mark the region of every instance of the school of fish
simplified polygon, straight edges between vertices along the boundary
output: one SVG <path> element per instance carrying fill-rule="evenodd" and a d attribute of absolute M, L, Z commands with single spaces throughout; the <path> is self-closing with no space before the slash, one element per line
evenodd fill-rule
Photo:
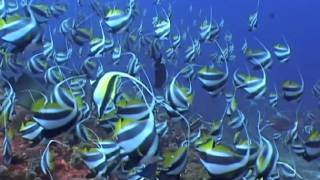
<path fill-rule="evenodd" d="M 139 180 L 146 179 L 178 179 L 188 164 L 191 150 L 197 154 L 198 163 L 206 170 L 212 179 L 240 179 L 245 180 L 266 179 L 304 179 L 293 162 L 283 161 L 277 147 L 279 143 L 285 144 L 294 155 L 302 157 L 306 161 L 316 160 L 320 155 L 320 132 L 315 128 L 313 123 L 301 125 L 298 116 L 305 89 L 303 77 L 298 69 L 296 78 L 285 80 L 281 86 L 268 87 L 269 75 L 272 71 L 273 63 L 287 64 L 291 62 L 292 50 L 285 36 L 270 49 L 252 34 L 250 45 L 246 39 L 241 48 L 236 49 L 232 41 L 232 34 L 224 29 L 224 20 L 214 21 L 212 9 L 207 17 L 201 10 L 199 16 L 202 22 L 194 22 L 189 28 L 195 28 L 199 34 L 193 34 L 187 29 L 180 29 L 174 13 L 173 6 L 169 0 L 154 0 L 154 10 L 139 9 L 142 0 L 127 0 L 120 3 L 97 0 L 81 0 L 66 2 L 52 1 L 45 3 L 40 0 L 0 0 L 0 118 L 3 137 L 3 160 L 8 166 L 12 160 L 12 140 L 13 134 L 21 136 L 33 146 L 43 146 L 40 161 L 41 172 L 53 179 L 54 157 L 52 146 L 62 148 L 71 147 L 80 154 L 83 162 L 95 177 L 109 178 L 114 175 L 119 179 Z M 212 98 L 224 98 L 222 117 L 214 120 L 205 120 L 202 115 L 191 112 L 197 94 L 194 87 L 197 82 Z M 252 33 L 259 30 L 259 14 L 262 4 L 257 0 L 257 10 L 248 15 L 248 30 Z M 248 118 L 238 100 L 243 95 L 249 105 L 259 102 L 260 109 L 255 112 L 255 119 Z M 291 122 L 277 106 L 280 99 L 296 106 L 296 116 Z M 31 113 L 22 121 L 19 129 L 12 129 L 10 124 L 16 121 L 16 106 L 22 106 Z M 270 108 L 277 119 L 291 125 L 285 129 L 264 118 L 264 108 Z M 241 67 L 234 70 L 229 69 L 229 64 L 239 61 L 235 51 L 240 51 L 249 67 L 245 70 Z M 170 142 L 174 147 L 166 147 L 163 143 L 172 139 L 172 124 L 179 125 L 180 142 Z M 198 62 L 203 46 L 208 46 L 215 50 L 206 61 Z M 59 137 L 64 134 L 74 136 L 77 140 L 72 144 L 60 141 Z M 320 81 L 313 86 L 312 92 L 316 98 L 320 98 Z M 71 4 L 80 10 L 86 8 L 83 13 L 69 13 Z M 266 135 L 265 131 L 278 128 L 272 135 Z M 154 80 L 149 80 L 150 68 L 154 74 Z M 175 72 L 170 72 L 168 67 L 174 67 Z M 314 114 L 307 114 L 311 119 L 315 119 Z M 232 89 L 226 87 L 228 83 L 232 84 Z M 226 136 L 233 137 L 229 141 Z M 194 11 L 191 5 L 189 11 Z"/>

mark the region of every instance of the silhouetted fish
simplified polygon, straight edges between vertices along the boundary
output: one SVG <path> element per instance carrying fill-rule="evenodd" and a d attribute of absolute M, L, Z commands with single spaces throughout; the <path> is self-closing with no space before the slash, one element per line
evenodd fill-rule
<path fill-rule="evenodd" d="M 157 61 L 155 64 L 155 88 L 162 88 L 166 81 L 167 77 L 167 73 L 165 64 L 160 62 L 161 61 Z"/>

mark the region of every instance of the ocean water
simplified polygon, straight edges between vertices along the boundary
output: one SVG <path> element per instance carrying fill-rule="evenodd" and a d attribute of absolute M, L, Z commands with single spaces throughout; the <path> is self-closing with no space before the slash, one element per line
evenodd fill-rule
<path fill-rule="evenodd" d="M 313 0 L 304 1 L 298 0 L 91 0 L 20 0 L 0 0 L 0 105 L 1 137 L 0 179 L 100 179 L 241 179 L 245 180 L 266 179 L 320 179 L 319 168 L 320 144 L 319 113 L 320 84 L 319 57 L 320 27 L 318 23 L 320 16 L 320 2 Z M 192 76 L 182 70 L 186 67 L 193 68 Z M 258 17 L 251 21 L 255 12 Z M 194 58 L 187 58 L 189 52 Z M 169 58 L 170 49 L 173 56 Z"/>

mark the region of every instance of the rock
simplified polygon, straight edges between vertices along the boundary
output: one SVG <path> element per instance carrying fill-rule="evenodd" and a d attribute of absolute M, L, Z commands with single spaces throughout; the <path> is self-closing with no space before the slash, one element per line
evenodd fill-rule
<path fill-rule="evenodd" d="M 2 175 L 8 172 L 8 168 L 5 166 L 4 165 L 0 165 L 0 175 Z"/>
<path fill-rule="evenodd" d="M 71 166 L 76 168 L 80 168 L 83 167 L 83 163 L 81 157 L 82 156 L 78 153 L 74 152 L 71 154 L 70 162 Z"/>

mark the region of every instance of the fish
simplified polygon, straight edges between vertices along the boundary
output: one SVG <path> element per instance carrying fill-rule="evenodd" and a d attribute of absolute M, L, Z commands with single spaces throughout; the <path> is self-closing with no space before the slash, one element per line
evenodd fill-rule
<path fill-rule="evenodd" d="M 171 23 L 170 18 L 164 10 L 163 11 L 165 15 L 165 17 L 164 19 L 160 19 L 158 16 L 156 23 L 155 21 L 154 26 L 155 37 L 159 39 L 160 40 L 164 40 L 168 39 L 168 37 L 170 33 L 171 27 Z"/>
<path fill-rule="evenodd" d="M 120 179 L 188 179 L 190 167 L 198 175 L 192 179 L 203 178 L 195 168 L 203 170 L 209 179 L 305 179 L 305 172 L 299 172 L 301 168 L 314 164 L 320 156 L 320 133 L 317 127 L 317 103 L 320 96 L 320 83 L 315 79 L 308 94 L 302 74 L 298 71 L 300 82 L 292 77 L 290 63 L 294 61 L 297 54 L 293 53 L 294 42 L 287 41 L 287 35 L 282 35 L 282 39 L 273 39 L 263 42 L 264 31 L 258 31 L 260 25 L 267 26 L 268 22 L 263 22 L 260 0 L 253 2 L 256 8 L 249 11 L 249 18 L 245 24 L 249 32 L 243 34 L 233 32 L 232 23 L 226 15 L 218 19 L 210 6 L 210 14 L 204 15 L 205 8 L 187 4 L 189 16 L 184 16 L 176 10 L 186 8 L 177 2 L 158 0 L 151 2 L 154 12 L 144 3 L 133 0 L 120 1 L 78 0 L 74 3 L 60 2 L 47 2 L 0 0 L 0 130 L 2 134 L 2 163 L 11 170 L 13 165 L 17 165 L 16 155 L 20 153 L 16 141 L 23 138 L 22 147 L 41 149 L 39 157 L 39 174 L 48 179 L 59 178 L 55 171 L 56 159 L 70 159 L 70 153 L 79 158 L 83 169 L 89 173 L 85 178 Z M 303 101 L 312 93 L 315 104 Z M 287 73 L 285 79 L 279 78 L 277 71 Z M 257 45 L 248 44 L 252 36 Z M 243 44 L 236 43 L 239 38 L 244 40 Z M 293 162 L 298 157 L 300 165 Z"/>
<path fill-rule="evenodd" d="M 235 97 L 235 94 L 229 93 L 225 93 L 225 97 L 227 105 L 226 108 L 226 115 L 230 116 L 238 109 L 238 105 L 237 101 Z"/>
<path fill-rule="evenodd" d="M 39 32 L 39 28 L 40 28 L 36 20 L 33 12 L 31 9 L 31 7 L 29 3 L 26 7 L 29 18 L 18 17 L 16 20 L 6 22 L 3 26 L 0 27 L 0 29 L 1 39 L 4 41 L 12 44 L 19 48 L 23 48 L 23 49 L 32 42 L 33 42 L 38 38 Z"/>
<path fill-rule="evenodd" d="M 11 164 L 13 155 L 12 150 L 12 135 L 13 137 L 12 132 L 13 134 L 12 130 L 8 129 L 5 129 L 3 143 L 2 142 L 3 148 L 3 152 L 2 152 L 4 164 L 9 165 Z"/>
<path fill-rule="evenodd" d="M 213 148 L 213 144 L 212 141 L 208 141 L 208 142 L 201 145 L 197 148 L 197 150 L 200 154 L 200 160 L 201 162 L 212 178 L 217 178 L 228 179 L 237 178 L 241 177 L 242 172 L 246 167 L 250 157 L 250 151 L 249 147 L 246 151 L 245 155 L 243 156 L 237 153 L 228 146 L 224 144 L 220 144 L 216 145 Z"/>
<path fill-rule="evenodd" d="M 159 137 L 155 128 L 154 116 L 151 112 L 146 120 L 140 121 L 135 121 L 128 119 L 121 119 L 115 124 L 116 129 L 114 134 L 117 138 L 116 142 L 122 149 L 124 154 L 129 156 L 132 160 L 131 164 L 135 164 L 142 160 L 146 156 L 151 156 L 156 155 L 159 145 Z"/>
<path fill-rule="evenodd" d="M 320 135 L 318 131 L 317 130 L 313 130 L 309 136 L 307 138 L 304 143 L 304 146 L 305 152 L 302 157 L 308 161 L 310 161 L 319 157 L 320 153 L 319 144 L 319 139 Z"/>
<path fill-rule="evenodd" d="M 251 64 L 253 64 L 255 69 L 259 69 L 261 65 L 264 69 L 270 69 L 273 63 L 273 61 L 271 57 L 271 53 L 262 42 L 257 39 L 256 40 L 260 45 L 263 48 L 261 49 L 256 49 L 246 48 L 244 54 L 247 58 Z"/>
<path fill-rule="evenodd" d="M 47 58 L 51 58 L 53 55 L 55 50 L 54 48 L 54 44 L 52 36 L 51 28 L 49 28 L 49 35 L 50 39 L 49 42 L 45 42 L 43 46 L 43 55 Z"/>
<path fill-rule="evenodd" d="M 68 40 L 65 41 L 66 46 L 66 50 L 64 51 L 54 51 L 53 57 L 56 63 L 59 64 L 64 64 L 71 58 L 73 51 L 72 47 L 68 47 L 70 46 L 68 42 Z"/>
<path fill-rule="evenodd" d="M 181 73 L 177 73 L 172 80 L 169 86 L 166 91 L 165 99 L 169 106 L 166 106 L 167 111 L 173 116 L 175 116 L 178 114 L 174 111 L 176 111 L 180 113 L 184 113 L 189 110 L 190 105 L 192 104 L 193 98 L 191 83 L 189 88 L 183 86 L 177 83 L 177 79 L 180 74 Z"/>
<path fill-rule="evenodd" d="M 312 91 L 313 95 L 317 98 L 320 98 L 320 81 L 317 81 L 313 86 Z"/>
<path fill-rule="evenodd" d="M 226 62 L 225 72 L 220 71 L 218 68 L 205 66 L 198 71 L 198 78 L 202 84 L 204 89 L 211 95 L 214 96 L 218 95 L 223 89 L 228 79 L 228 77 L 229 73 L 227 64 Z"/>
<path fill-rule="evenodd" d="M 261 135 L 261 130 L 262 129 L 258 128 L 260 138 L 259 149 L 260 149 L 259 152 L 255 165 L 257 169 L 257 177 L 260 178 L 266 178 L 270 176 L 271 176 L 272 171 L 276 168 L 276 164 L 279 158 L 279 153 L 275 144 L 270 142 L 271 141 Z M 259 112 L 259 122 L 261 117 L 260 113 Z"/>
<path fill-rule="evenodd" d="M 274 46 L 274 53 L 280 62 L 283 63 L 287 62 L 290 58 L 291 54 L 291 49 L 285 38 L 283 37 L 284 44 L 279 43 L 275 45 Z"/>
<path fill-rule="evenodd" d="M 44 23 L 48 22 L 48 21 L 52 16 L 49 5 L 45 4 L 33 4 L 32 3 L 31 8 L 34 12 L 36 16 L 37 22 L 40 23 Z"/>
<path fill-rule="evenodd" d="M 258 27 L 258 18 L 259 14 L 260 0 L 257 0 L 257 9 L 254 13 L 250 14 L 249 19 L 248 26 L 248 30 L 251 32 L 255 31 Z"/>
<path fill-rule="evenodd" d="M 116 33 L 122 33 L 127 30 L 131 23 L 133 18 L 133 13 L 135 6 L 135 0 L 130 0 L 129 3 L 128 12 L 124 12 L 123 10 L 114 8 L 115 9 L 110 9 L 105 16 L 104 19 L 105 24 L 109 27 L 111 32 Z"/>
<path fill-rule="evenodd" d="M 277 165 L 280 170 L 280 174 L 285 178 L 296 178 L 296 177 L 300 179 L 304 179 L 303 178 L 296 170 L 295 167 L 293 167 L 289 164 L 285 162 L 279 161 L 278 160 Z"/>
<path fill-rule="evenodd" d="M 87 167 L 95 172 L 95 177 L 101 177 L 106 174 L 112 171 L 113 168 L 116 168 L 115 161 L 119 160 L 121 157 L 120 153 L 121 149 L 115 142 L 109 140 L 105 140 L 103 141 L 99 141 L 96 148 L 86 147 L 84 148 L 79 150 L 83 159 L 83 160 Z"/>
<path fill-rule="evenodd" d="M 217 22 L 212 23 L 212 8 L 211 10 L 209 22 L 207 19 L 203 21 L 203 22 L 200 27 L 200 41 L 203 42 L 212 42 L 216 40 L 220 32 L 223 27 L 224 22 L 223 18 L 220 23 L 219 25 Z"/>
<path fill-rule="evenodd" d="M 190 63 L 194 63 L 194 62 L 200 54 L 200 47 L 201 49 L 200 41 L 196 40 L 192 40 L 192 45 L 188 47 L 185 51 L 185 56 L 186 62 Z"/>
<path fill-rule="evenodd" d="M 261 67 L 261 69 L 263 76 L 261 78 L 243 74 L 238 73 L 238 70 L 235 71 L 233 75 L 234 83 L 235 88 L 239 88 L 243 89 L 249 94 L 248 98 L 252 99 L 256 99 L 260 98 L 264 95 L 266 91 L 266 87 L 267 79 L 266 74 L 264 68 Z"/>
<path fill-rule="evenodd" d="M 54 166 L 53 159 L 53 155 L 50 150 L 49 148 L 52 143 L 56 141 L 49 141 L 49 142 L 46 147 L 44 151 L 42 153 L 40 163 L 41 170 L 45 175 L 49 175 L 52 180 L 52 176 L 50 172 L 52 169 L 53 171 Z"/>
<path fill-rule="evenodd" d="M 27 64 L 27 66 L 30 72 L 35 74 L 44 73 L 49 67 L 49 65 L 46 59 L 46 58 L 42 52 L 37 54 L 36 54 L 31 57 Z"/>
<path fill-rule="evenodd" d="M 179 176 L 182 172 L 187 163 L 187 156 L 188 148 L 185 142 L 182 142 L 180 146 L 180 147 L 175 150 L 169 151 L 170 150 L 165 151 L 162 155 L 163 160 L 161 161 L 160 162 L 160 167 L 159 169 L 167 175 L 174 176 Z"/>
<path fill-rule="evenodd" d="M 243 113 L 239 110 L 237 110 L 237 115 L 231 119 L 228 123 L 228 125 L 229 125 L 231 129 L 233 129 L 237 131 L 239 131 L 243 128 L 243 124 L 246 124 L 246 120 L 247 121 Z"/>
<path fill-rule="evenodd" d="M 301 100 L 304 90 L 304 81 L 302 76 L 299 72 L 300 78 L 301 83 L 298 83 L 294 81 L 288 80 L 284 81 L 282 85 L 283 93 L 283 98 L 288 101 L 294 101 L 299 102 Z"/>
<path fill-rule="evenodd" d="M 155 65 L 155 88 L 162 88 L 165 84 L 168 76 L 167 74 L 167 70 L 165 64 L 160 62 L 156 62 Z"/>
<path fill-rule="evenodd" d="M 130 119 L 136 121 L 142 120 L 146 119 L 149 115 L 149 109 L 146 105 L 143 100 L 139 98 L 129 97 L 130 98 L 118 100 L 116 103 L 117 111 L 117 115 L 121 118 L 126 119 Z"/>
<path fill-rule="evenodd" d="M 102 20 L 99 21 L 101 22 L 99 22 L 102 35 L 102 37 L 100 38 L 95 38 L 91 39 L 89 43 L 90 47 L 90 54 L 89 52 L 88 56 L 101 57 L 104 52 L 109 50 L 110 49 L 114 46 L 114 42 L 112 38 L 109 40 L 106 39 L 102 25 Z"/>
<path fill-rule="evenodd" d="M 104 74 L 97 82 L 96 86 L 93 92 L 93 99 L 95 104 L 97 108 L 98 117 L 101 117 L 105 109 L 106 108 L 112 104 L 115 97 L 117 93 L 117 91 L 120 81 L 120 77 L 116 75 L 114 76 L 113 76 L 109 74 Z"/>
<path fill-rule="evenodd" d="M 129 53 L 123 53 L 123 55 L 127 55 L 131 56 L 127 65 L 127 73 L 132 76 L 137 76 L 142 67 L 142 66 L 139 61 L 138 57 L 136 56 L 137 55 L 131 52 L 127 52 Z"/>
<path fill-rule="evenodd" d="M 275 86 L 275 91 L 269 94 L 269 103 L 271 107 L 276 108 L 277 104 L 278 106 L 279 98 L 280 98 L 277 91 L 277 89 Z"/>
<path fill-rule="evenodd" d="M 257 11 L 253 13 L 249 16 L 249 19 L 248 28 L 249 26 L 248 30 L 251 31 L 255 31 L 257 29 L 258 25 L 258 18 L 259 12 Z"/>

